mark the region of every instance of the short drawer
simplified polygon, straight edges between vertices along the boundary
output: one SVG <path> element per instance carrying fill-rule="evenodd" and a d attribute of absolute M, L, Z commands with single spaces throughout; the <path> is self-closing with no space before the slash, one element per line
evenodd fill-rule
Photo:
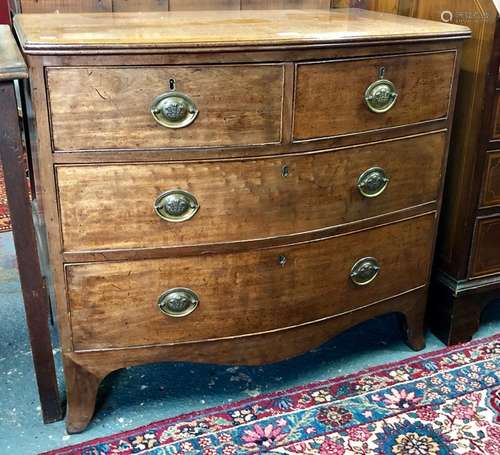
<path fill-rule="evenodd" d="M 488 153 L 485 171 L 485 176 L 483 181 L 482 200 L 482 207 L 500 205 L 500 150 Z"/>
<path fill-rule="evenodd" d="M 435 221 L 434 213 L 387 226 L 299 245 L 248 252 L 136 261 L 66 265 L 68 293 L 74 348 L 84 350 L 198 341 L 263 332 L 310 322 L 371 304 L 425 284 L 428 277 Z"/>
<path fill-rule="evenodd" d="M 47 81 L 54 149 L 59 150 L 125 149 L 138 148 L 160 148 L 255 145 L 280 142 L 283 98 L 283 65 L 212 65 L 214 66 L 166 67 L 114 67 L 48 68 Z"/>
<path fill-rule="evenodd" d="M 476 223 L 472 252 L 471 264 L 470 266 L 472 278 L 500 273 L 500 215 L 491 217 L 478 219 Z"/>
<path fill-rule="evenodd" d="M 58 166 L 57 173 L 61 219 L 65 251 L 147 248 L 209 244 L 260 239 L 307 232 L 389 213 L 436 200 L 440 185 L 445 139 L 445 133 L 434 133 L 415 137 L 326 152 L 266 158 L 210 162 Z M 177 210 L 181 216 L 168 217 Z M 155 213 L 155 204 L 161 209 Z"/>
<path fill-rule="evenodd" d="M 456 55 L 455 50 L 435 53 L 343 60 L 318 63 L 297 64 L 294 128 L 293 136 L 296 141 L 310 140 L 395 127 L 446 118 L 449 110 Z"/>

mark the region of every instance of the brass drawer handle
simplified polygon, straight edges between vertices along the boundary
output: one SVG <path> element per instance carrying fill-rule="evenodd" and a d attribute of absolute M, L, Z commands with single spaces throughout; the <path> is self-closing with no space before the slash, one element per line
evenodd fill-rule
<path fill-rule="evenodd" d="M 176 129 L 186 127 L 193 123 L 198 115 L 199 112 L 197 107 L 193 100 L 188 96 L 180 92 L 175 91 L 171 91 L 160 95 L 154 99 L 151 108 L 151 112 L 155 120 L 161 125 L 167 128 Z"/>
<path fill-rule="evenodd" d="M 199 298 L 195 292 L 187 288 L 175 288 L 168 290 L 161 295 L 158 300 L 158 307 L 162 313 L 168 316 L 177 318 L 184 317 L 195 311 L 199 304 Z"/>
<path fill-rule="evenodd" d="M 384 169 L 379 167 L 374 167 L 367 170 L 360 175 L 358 179 L 357 186 L 360 192 L 364 197 L 368 198 L 372 198 L 376 197 L 380 195 L 385 191 L 388 186 L 390 179 L 387 175 Z"/>
<path fill-rule="evenodd" d="M 398 97 L 398 93 L 393 83 L 386 79 L 379 79 L 371 84 L 366 90 L 364 98 L 365 102 L 370 110 L 375 113 L 383 113 L 389 111 L 395 104 Z"/>
<path fill-rule="evenodd" d="M 176 189 L 174 190 L 170 190 L 159 195 L 155 201 L 154 208 L 157 215 L 164 220 L 171 222 L 181 222 L 189 220 L 195 215 L 199 208 L 199 204 L 195 196 L 188 192 Z"/>
<path fill-rule="evenodd" d="M 350 277 L 353 283 L 358 286 L 364 286 L 369 284 L 375 280 L 378 275 L 380 270 L 380 266 L 378 262 L 375 258 L 371 257 L 367 257 L 359 260 L 354 264 L 351 270 Z"/>

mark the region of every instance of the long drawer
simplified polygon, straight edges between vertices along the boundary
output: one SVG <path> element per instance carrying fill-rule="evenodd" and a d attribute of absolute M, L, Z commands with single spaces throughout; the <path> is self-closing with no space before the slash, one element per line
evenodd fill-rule
<path fill-rule="evenodd" d="M 293 136 L 296 141 L 333 137 L 379 129 L 384 129 L 446 118 L 450 107 L 451 91 L 456 55 L 455 51 L 434 53 L 368 58 L 315 63 L 297 64 L 294 130 Z"/>
<path fill-rule="evenodd" d="M 108 262 L 66 265 L 66 274 L 74 349 L 83 350 L 197 341 L 257 333 L 302 324 L 356 309 L 423 285 L 427 282 L 434 232 L 435 217 L 433 213 L 382 227 L 304 244 L 237 253 L 122 262 Z"/>
<path fill-rule="evenodd" d="M 47 72 L 47 81 L 54 149 L 65 150 L 132 148 L 158 148 L 216 146 L 254 145 L 280 142 L 284 83 L 283 65 L 223 65 L 201 66 L 49 68 Z M 160 110 L 158 114 L 151 114 L 156 107 Z"/>
<path fill-rule="evenodd" d="M 312 231 L 381 215 L 436 200 L 440 183 L 446 133 L 434 133 L 420 136 L 334 151 L 260 159 L 232 160 L 208 162 L 58 166 L 57 170 L 63 238 L 65 251 L 78 251 L 182 246 L 252 240 Z"/>

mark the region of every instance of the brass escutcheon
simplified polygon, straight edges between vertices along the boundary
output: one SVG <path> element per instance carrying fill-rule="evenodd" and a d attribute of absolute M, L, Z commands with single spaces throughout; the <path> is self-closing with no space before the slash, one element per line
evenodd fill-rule
<path fill-rule="evenodd" d="M 383 113 L 389 111 L 395 104 L 398 98 L 398 94 L 394 84 L 390 81 L 386 79 L 379 79 L 371 84 L 366 90 L 364 98 L 365 102 L 370 110 L 375 113 Z"/>
<path fill-rule="evenodd" d="M 390 179 L 386 174 L 385 170 L 380 167 L 374 167 L 367 170 L 360 175 L 357 182 L 357 186 L 360 192 L 364 197 L 371 198 L 377 197 L 383 193 L 389 185 Z"/>
<path fill-rule="evenodd" d="M 180 92 L 175 91 L 171 91 L 160 95 L 154 99 L 151 108 L 151 112 L 155 120 L 164 127 L 176 129 L 186 127 L 193 123 L 199 112 L 197 107 L 193 100 L 188 96 Z"/>
<path fill-rule="evenodd" d="M 353 266 L 351 270 L 350 277 L 353 283 L 358 286 L 364 286 L 369 284 L 375 280 L 378 275 L 380 270 L 380 266 L 378 262 L 375 258 L 371 257 L 366 257 L 357 261 Z"/>
<path fill-rule="evenodd" d="M 154 204 L 155 213 L 164 220 L 171 222 L 183 222 L 192 218 L 197 212 L 200 206 L 195 196 L 188 192 L 179 189 L 175 189 L 164 192 L 158 196 Z"/>
<path fill-rule="evenodd" d="M 187 288 L 174 288 L 166 291 L 158 298 L 158 307 L 162 313 L 168 316 L 177 318 L 184 317 L 192 313 L 199 305 L 199 298 L 195 292 Z"/>

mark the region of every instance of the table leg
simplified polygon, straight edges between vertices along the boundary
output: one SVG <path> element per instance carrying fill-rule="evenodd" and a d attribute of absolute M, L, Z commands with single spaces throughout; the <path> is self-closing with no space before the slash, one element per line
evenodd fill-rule
<path fill-rule="evenodd" d="M 3 167 L 7 197 L 10 211 L 15 247 L 33 359 L 40 399 L 43 419 L 45 423 L 61 420 L 63 416 L 57 381 L 48 322 L 49 318 L 49 299 L 38 258 L 38 252 L 26 177 L 26 167 L 24 162 L 14 85 L 13 81 L 0 82 L 0 157 Z"/>

